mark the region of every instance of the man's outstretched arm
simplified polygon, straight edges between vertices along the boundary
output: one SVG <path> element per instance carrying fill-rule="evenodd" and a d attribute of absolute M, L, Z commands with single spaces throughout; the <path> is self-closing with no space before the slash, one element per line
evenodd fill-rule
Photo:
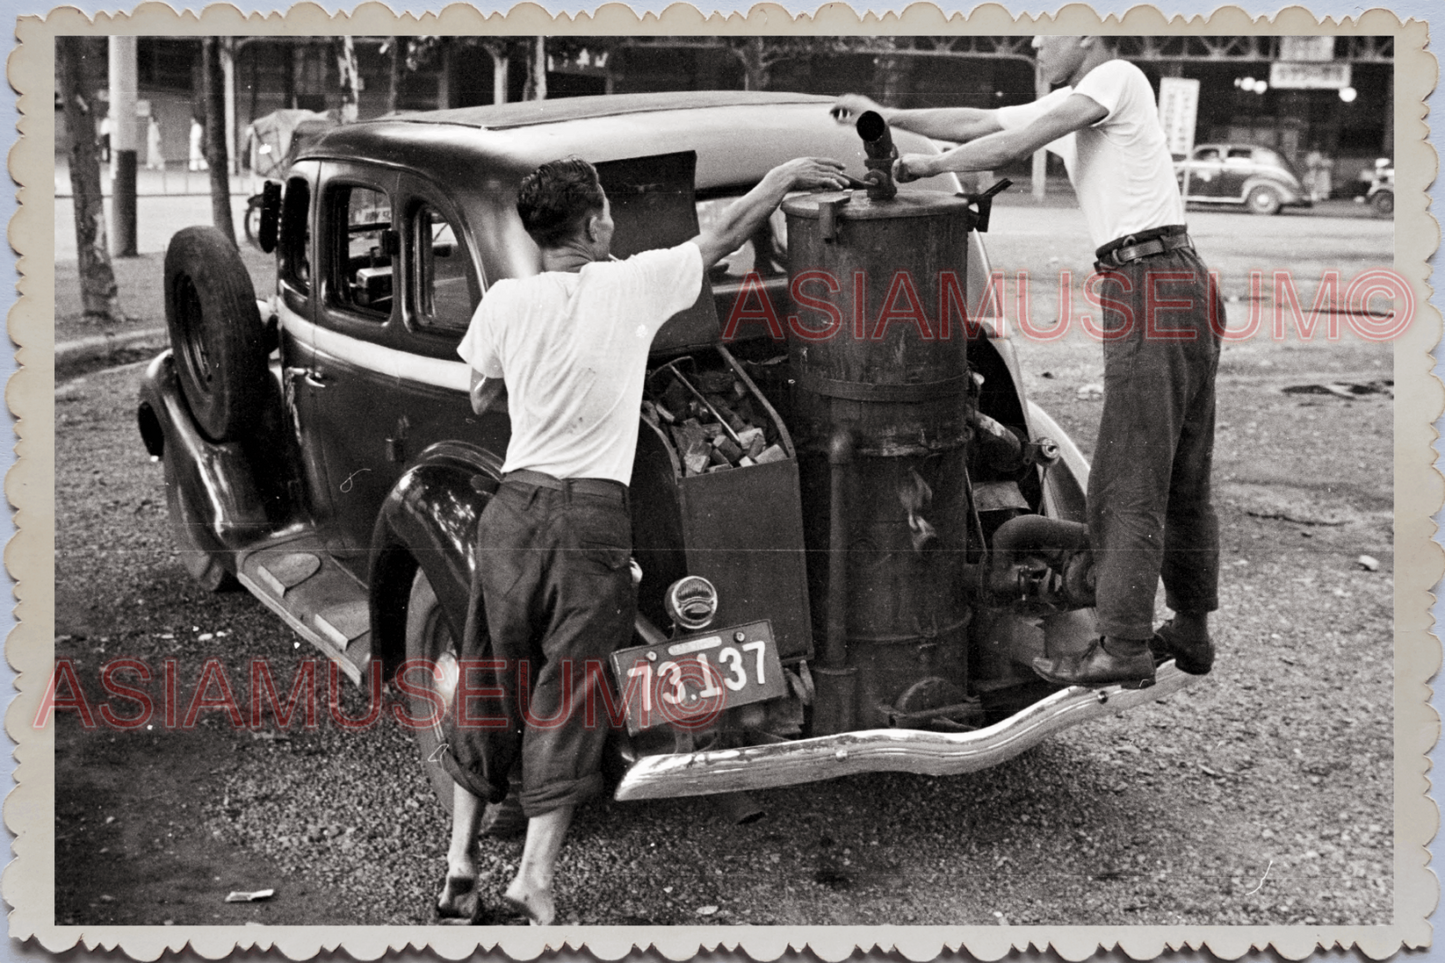
<path fill-rule="evenodd" d="M 831 110 L 832 115 L 840 124 L 853 124 L 861 114 L 870 110 L 879 113 L 890 126 L 936 139 L 960 142 L 967 142 L 1003 129 L 999 122 L 996 110 L 969 107 L 907 110 L 885 107 L 862 95 L 848 94 L 838 98 Z"/>
<path fill-rule="evenodd" d="M 1086 95 L 1072 94 L 1058 107 L 1024 127 L 998 131 L 938 155 L 910 154 L 902 156 L 895 172 L 899 181 L 909 181 L 949 171 L 957 172 L 991 170 L 1027 156 L 1068 134 L 1092 125 L 1105 118 L 1108 112 L 1103 106 Z"/>
<path fill-rule="evenodd" d="M 844 189 L 849 185 L 840 162 L 823 158 L 800 158 L 785 163 L 769 171 L 753 190 L 732 203 L 723 213 L 719 221 L 694 239 L 701 252 L 704 272 L 731 252 L 737 250 L 781 203 L 790 191 L 814 189 Z"/>

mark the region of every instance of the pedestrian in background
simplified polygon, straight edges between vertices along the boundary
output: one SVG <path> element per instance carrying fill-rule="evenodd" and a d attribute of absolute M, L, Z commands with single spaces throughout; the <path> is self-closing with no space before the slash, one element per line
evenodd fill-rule
<path fill-rule="evenodd" d="M 156 116 L 153 114 L 148 118 L 146 144 L 146 160 L 145 167 L 149 170 L 163 170 L 165 166 L 161 128 Z"/>
<path fill-rule="evenodd" d="M 204 153 L 205 133 L 205 127 L 200 117 L 193 115 L 189 135 L 188 170 L 193 171 L 205 171 L 209 168 Z"/>

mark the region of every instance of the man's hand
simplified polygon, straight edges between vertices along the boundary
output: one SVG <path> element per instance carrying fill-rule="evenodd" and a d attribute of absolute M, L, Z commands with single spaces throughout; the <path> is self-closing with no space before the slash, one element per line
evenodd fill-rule
<path fill-rule="evenodd" d="M 894 176 L 899 183 L 905 183 L 913 181 L 940 173 L 933 167 L 938 155 L 913 154 L 905 154 L 895 163 Z"/>
<path fill-rule="evenodd" d="M 777 176 L 787 184 L 785 191 L 808 190 L 831 190 L 846 189 L 849 185 L 849 179 L 843 172 L 844 164 L 829 158 L 805 157 L 786 162 L 773 169 L 768 176 Z"/>
<path fill-rule="evenodd" d="M 724 211 L 718 222 L 694 239 L 702 255 L 703 267 L 706 271 L 745 242 L 782 202 L 788 193 L 799 190 L 845 189 L 850 181 L 843 172 L 843 164 L 833 159 L 806 157 L 786 162 L 770 170 L 752 191 L 735 201 Z"/>
<path fill-rule="evenodd" d="M 830 110 L 831 115 L 838 124 L 855 124 L 859 116 L 868 111 L 875 111 L 888 120 L 888 111 L 878 103 L 864 96 L 855 94 L 845 94 L 840 96 Z"/>

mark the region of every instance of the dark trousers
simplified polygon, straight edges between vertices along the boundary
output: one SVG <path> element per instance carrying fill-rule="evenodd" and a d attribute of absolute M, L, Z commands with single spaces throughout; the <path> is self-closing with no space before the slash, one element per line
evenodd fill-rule
<path fill-rule="evenodd" d="M 578 803 L 601 790 L 600 761 L 609 728 L 607 658 L 630 639 L 636 610 L 630 575 L 631 523 L 625 488 L 618 484 L 610 495 L 505 480 L 479 520 L 478 558 L 461 653 L 464 668 L 470 660 L 491 660 L 486 672 L 476 674 L 471 687 L 491 691 L 468 708 L 462 705 L 449 717 L 443 765 L 456 781 L 480 797 L 499 802 L 508 792 L 508 775 L 520 761 L 522 809 L 530 817 Z M 462 710 L 484 723 L 457 722 Z"/>
<path fill-rule="evenodd" d="M 1169 607 L 1175 611 L 1208 612 L 1218 608 L 1219 537 L 1217 519 L 1211 503 L 1211 476 L 1215 413 L 1215 380 L 1225 319 L 1222 301 L 1210 284 L 1207 270 L 1193 250 L 1180 249 L 1114 267 L 1098 266 L 1105 279 L 1098 285 L 1104 310 L 1104 399 L 1098 439 L 1088 487 L 1089 523 L 1097 577 L 1096 597 L 1099 628 L 1103 634 L 1124 639 L 1148 639 L 1153 633 L 1155 590 L 1162 575 Z"/>

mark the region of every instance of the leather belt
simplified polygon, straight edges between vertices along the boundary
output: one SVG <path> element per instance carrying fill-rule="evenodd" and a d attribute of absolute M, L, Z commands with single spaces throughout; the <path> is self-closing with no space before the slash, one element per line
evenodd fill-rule
<path fill-rule="evenodd" d="M 1096 251 L 1097 265 L 1101 270 L 1122 265 L 1145 258 L 1180 249 L 1194 250 L 1192 242 L 1182 224 L 1140 232 L 1112 242 L 1101 247 Z"/>
<path fill-rule="evenodd" d="M 506 473 L 502 478 L 502 484 L 517 483 L 559 491 L 614 498 L 620 501 L 625 501 L 628 489 L 626 485 L 611 479 L 585 478 L 559 479 L 547 474 L 527 469 L 523 469 Z"/>

